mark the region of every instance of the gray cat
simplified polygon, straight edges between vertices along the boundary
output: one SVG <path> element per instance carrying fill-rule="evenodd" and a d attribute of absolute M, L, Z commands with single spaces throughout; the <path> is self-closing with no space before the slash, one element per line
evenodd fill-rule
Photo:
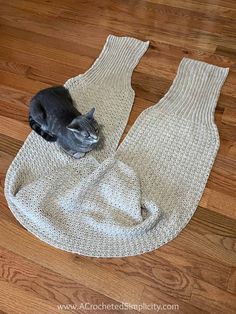
<path fill-rule="evenodd" d="M 87 114 L 83 115 L 74 107 L 73 102 L 68 90 L 62 86 L 58 86 L 45 89 L 38 92 L 31 100 L 29 108 L 29 121 L 31 128 L 46 140 L 50 142 L 57 142 L 64 151 L 76 158 L 81 158 L 87 152 L 91 151 L 97 144 L 99 140 L 99 129 L 97 121 L 95 120 L 93 116 L 95 109 L 91 109 Z"/>

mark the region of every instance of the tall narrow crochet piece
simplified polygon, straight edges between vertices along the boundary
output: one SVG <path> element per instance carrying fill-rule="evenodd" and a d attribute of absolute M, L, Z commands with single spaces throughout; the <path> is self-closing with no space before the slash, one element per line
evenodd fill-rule
<path fill-rule="evenodd" d="M 69 80 L 66 84 L 77 104 L 87 110 L 93 101 L 97 108 L 98 118 L 104 125 L 104 132 L 106 139 L 104 147 L 80 160 L 75 160 L 61 152 L 55 144 L 48 144 L 32 132 L 10 167 L 6 177 L 5 194 L 10 208 L 18 220 L 30 231 L 45 242 L 64 250 L 97 257 L 114 257 L 135 255 L 154 250 L 175 237 L 186 225 L 194 213 L 202 194 L 219 147 L 219 136 L 214 120 L 214 112 L 221 88 L 228 73 L 227 69 L 184 58 L 181 62 L 175 79 L 170 89 L 160 102 L 144 111 L 139 117 L 118 149 L 116 147 L 126 123 L 133 101 L 133 92 L 130 86 L 130 80 L 133 69 L 149 44 L 133 39 L 110 36 L 100 56 L 91 69 L 82 76 Z"/>

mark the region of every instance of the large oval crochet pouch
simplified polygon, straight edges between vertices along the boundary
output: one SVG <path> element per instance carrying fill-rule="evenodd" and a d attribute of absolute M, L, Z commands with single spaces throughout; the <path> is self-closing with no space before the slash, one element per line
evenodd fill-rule
<path fill-rule="evenodd" d="M 21 224 L 40 239 L 58 248 L 88 256 L 103 257 L 116 257 L 136 255 L 153 250 L 173 239 L 186 225 L 194 213 L 201 197 L 219 147 L 219 136 L 214 120 L 214 112 L 221 88 L 228 73 L 228 69 L 185 58 L 180 63 L 176 77 L 169 90 L 159 103 L 143 111 L 117 150 L 117 146 L 126 124 L 133 103 L 134 93 L 131 87 L 131 79 L 132 71 L 147 48 L 148 44 L 133 38 L 109 36 L 101 54 L 92 67 L 84 74 L 70 80 L 65 83 L 80 111 L 87 111 L 92 105 L 96 107 L 96 117 L 103 126 L 104 140 L 103 145 L 80 160 L 76 160 L 62 152 L 56 144 L 47 142 L 33 132 L 29 136 L 8 170 L 5 183 L 5 193 L 10 209 Z"/>

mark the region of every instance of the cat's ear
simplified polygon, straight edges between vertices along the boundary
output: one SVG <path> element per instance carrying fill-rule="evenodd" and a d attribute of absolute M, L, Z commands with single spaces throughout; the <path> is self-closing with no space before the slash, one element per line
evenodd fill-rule
<path fill-rule="evenodd" d="M 67 129 L 68 129 L 74 132 L 78 132 L 82 130 L 81 129 L 78 119 L 78 117 L 74 118 L 76 119 L 73 119 L 69 125 L 67 125 Z"/>
<path fill-rule="evenodd" d="M 94 111 L 95 113 L 95 108 L 92 108 L 88 113 L 87 112 L 85 116 L 89 119 L 93 119 Z"/>

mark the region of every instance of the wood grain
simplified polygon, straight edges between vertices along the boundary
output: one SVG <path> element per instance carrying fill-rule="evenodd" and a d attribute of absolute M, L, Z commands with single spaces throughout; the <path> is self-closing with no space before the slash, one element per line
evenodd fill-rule
<path fill-rule="evenodd" d="M 0 216 L 0 313 L 34 314 L 51 313 L 88 313 L 86 309 L 75 307 L 87 303 L 91 305 L 113 304 L 121 307 L 114 311 L 103 309 L 100 313 L 153 313 L 157 311 L 142 308 L 125 310 L 120 306 L 125 302 L 131 305 L 154 304 L 161 306 L 178 305 L 178 310 L 169 309 L 158 312 L 222 314 L 236 312 L 236 174 L 236 4 L 234 0 L 142 0 L 138 1 L 128 0 L 80 0 L 0 0 Z M 158 250 L 141 256 L 115 259 L 100 259 L 83 257 L 58 250 L 38 240 L 20 225 L 9 210 L 4 197 L 4 179 L 8 168 L 30 131 L 27 120 L 28 102 L 35 92 L 51 85 L 62 84 L 69 78 L 86 71 L 100 52 L 106 38 L 110 33 L 122 36 L 126 35 L 150 41 L 150 47 L 135 70 L 131 81 L 136 94 L 135 102 L 123 138 L 142 111 L 159 101 L 169 89 L 181 58 L 187 57 L 230 68 L 230 73 L 223 87 L 216 110 L 215 121 L 219 130 L 221 145 L 198 209 L 188 225 L 177 238 Z M 67 309 L 59 309 L 58 305 L 70 305 Z M 93 309 L 91 313 L 99 312 Z"/>

